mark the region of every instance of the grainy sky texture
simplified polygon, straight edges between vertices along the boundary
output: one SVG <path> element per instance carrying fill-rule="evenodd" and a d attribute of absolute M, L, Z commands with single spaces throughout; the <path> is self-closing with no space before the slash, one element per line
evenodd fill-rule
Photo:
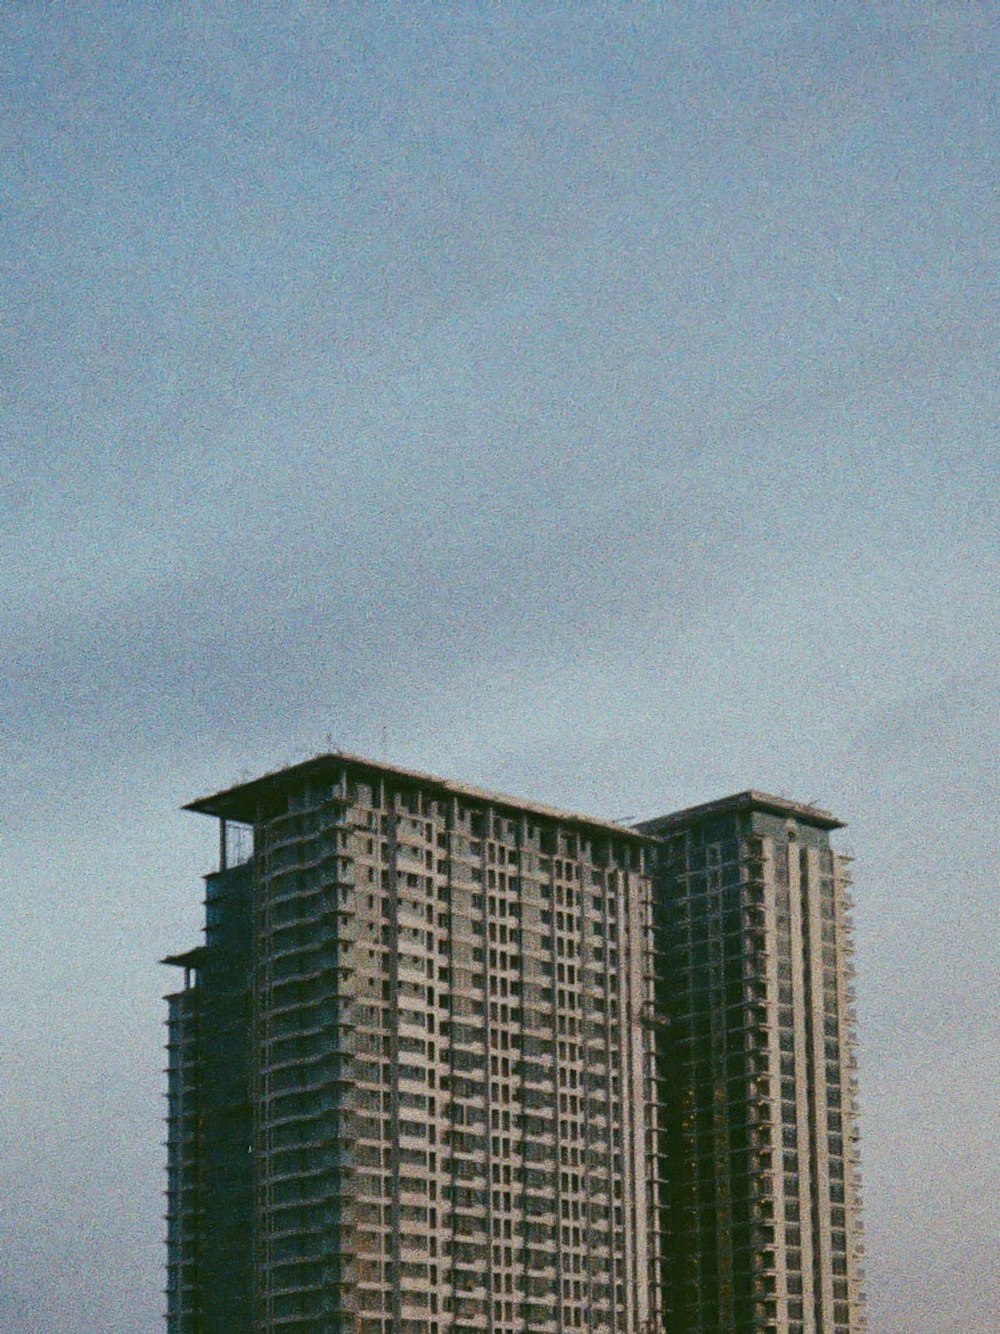
<path fill-rule="evenodd" d="M 997 676 L 996 223 L 998 11 L 994 3 L 830 4 L 6 5 L 1 15 L 0 391 L 2 395 L 2 1056 L 0 1325 L 7 1334 L 154 1334 L 162 1306 L 162 954 L 195 943 L 214 830 L 177 807 L 194 796 L 333 744 L 602 816 L 643 818 L 752 785 L 828 806 L 851 823 L 840 845 L 855 849 L 871 1324 L 878 1334 L 983 1334 L 997 1330 L 997 894 L 995 777 Z"/>

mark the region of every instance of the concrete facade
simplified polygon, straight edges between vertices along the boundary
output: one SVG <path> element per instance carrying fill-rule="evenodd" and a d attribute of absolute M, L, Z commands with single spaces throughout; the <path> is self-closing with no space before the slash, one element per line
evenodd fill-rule
<path fill-rule="evenodd" d="M 658 1138 L 657 1196 L 659 1200 L 664 1328 L 690 1334 L 857 1334 L 865 1328 L 862 1255 L 848 859 L 832 851 L 829 832 L 842 826 L 827 811 L 751 792 L 647 822 L 640 828 L 660 839 L 654 876 Z"/>
<path fill-rule="evenodd" d="M 226 887 L 231 919 L 250 923 L 243 950 L 224 954 L 210 904 L 206 946 L 168 961 L 185 967 L 185 988 L 170 997 L 168 1328 L 171 1334 L 220 1329 L 301 1334 L 563 1334 L 641 1334 L 660 1325 L 654 1272 L 659 1218 L 650 1188 L 655 1124 L 652 1053 L 651 887 L 644 865 L 648 841 L 638 832 L 344 755 L 327 755 L 191 804 L 221 822 L 222 867 L 208 883 Z M 243 867 L 226 865 L 232 825 L 253 828 L 252 852 Z M 208 1235 L 221 1190 L 229 1192 L 229 1223 L 243 1243 Z M 212 1083 L 212 1062 L 229 1075 L 223 1095 Z M 225 1021 L 244 1004 L 244 1029 Z M 223 1253 L 234 1258 L 228 1274 L 218 1270 Z M 217 1133 L 227 1115 L 233 1135 Z"/>
<path fill-rule="evenodd" d="M 188 808 L 219 820 L 220 868 L 207 877 L 205 944 L 164 961 L 184 968 L 184 986 L 169 997 L 167 1334 L 860 1334 L 864 1329 L 848 860 L 829 845 L 840 822 L 822 810 L 750 792 L 625 828 L 344 754 L 328 754 L 203 799 Z"/>

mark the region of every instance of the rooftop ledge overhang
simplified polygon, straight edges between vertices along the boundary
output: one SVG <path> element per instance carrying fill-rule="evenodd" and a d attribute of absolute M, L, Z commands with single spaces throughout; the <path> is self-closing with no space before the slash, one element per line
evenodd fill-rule
<path fill-rule="evenodd" d="M 727 814 L 759 811 L 827 830 L 845 828 L 845 823 L 835 817 L 826 809 L 749 789 L 737 794 L 640 822 L 635 827 L 646 834 L 655 836 Z"/>
<path fill-rule="evenodd" d="M 197 968 L 203 964 L 207 952 L 205 946 L 197 946 L 183 953 L 166 956 L 160 960 L 160 964 L 190 968 Z"/>
<path fill-rule="evenodd" d="M 654 841 L 642 829 L 562 810 L 471 786 L 345 752 L 331 752 L 317 755 L 298 764 L 274 771 L 186 804 L 183 809 L 245 824 L 254 824 L 260 812 L 284 794 L 310 781 L 320 782 L 345 769 L 354 777 L 363 781 L 385 779 L 402 787 L 418 787 L 432 792 L 440 799 L 454 798 L 481 807 L 489 806 L 510 815 L 522 814 L 584 829 L 590 829 L 640 842 Z"/>

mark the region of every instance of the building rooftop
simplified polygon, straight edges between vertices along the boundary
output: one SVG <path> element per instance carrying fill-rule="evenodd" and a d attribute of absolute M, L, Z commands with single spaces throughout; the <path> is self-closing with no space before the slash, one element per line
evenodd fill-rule
<path fill-rule="evenodd" d="M 479 804 L 488 804 L 510 812 L 523 812 L 565 824 L 597 829 L 642 841 L 649 837 L 642 829 L 559 809 L 468 785 L 342 751 L 336 751 L 317 755 L 300 763 L 274 771 L 188 803 L 183 809 L 248 824 L 253 823 L 259 803 L 310 780 L 321 781 L 343 768 L 351 769 L 357 777 L 387 777 L 401 783 L 432 789 L 441 797 L 452 797 Z"/>
<path fill-rule="evenodd" d="M 836 818 L 826 809 L 753 790 L 743 792 L 637 823 L 635 828 L 647 834 L 653 834 L 731 813 L 757 810 L 796 820 L 827 830 L 831 830 L 845 827 L 844 822 Z"/>
<path fill-rule="evenodd" d="M 180 953 L 166 956 L 160 960 L 162 964 L 189 968 L 202 966 L 208 952 L 205 946 L 201 945 Z"/>

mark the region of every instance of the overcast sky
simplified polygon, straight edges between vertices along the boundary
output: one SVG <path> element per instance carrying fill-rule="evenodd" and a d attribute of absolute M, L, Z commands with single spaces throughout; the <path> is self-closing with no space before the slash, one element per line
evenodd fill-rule
<path fill-rule="evenodd" d="M 847 3 L 807 5 L 8 5 L 3 8 L 0 335 L 3 688 L 0 1144 L 0 1325 L 7 1334 L 154 1334 L 163 1304 L 163 954 L 196 943 L 212 823 L 177 810 L 194 796 L 328 747 L 342 747 L 608 818 L 646 817 L 751 786 L 828 806 L 850 823 L 839 846 L 855 851 L 868 1282 L 875 1334 L 992 1334 L 1000 1325 L 997 1292 L 997 590 L 996 278 L 998 9 L 991 3 Z"/>

